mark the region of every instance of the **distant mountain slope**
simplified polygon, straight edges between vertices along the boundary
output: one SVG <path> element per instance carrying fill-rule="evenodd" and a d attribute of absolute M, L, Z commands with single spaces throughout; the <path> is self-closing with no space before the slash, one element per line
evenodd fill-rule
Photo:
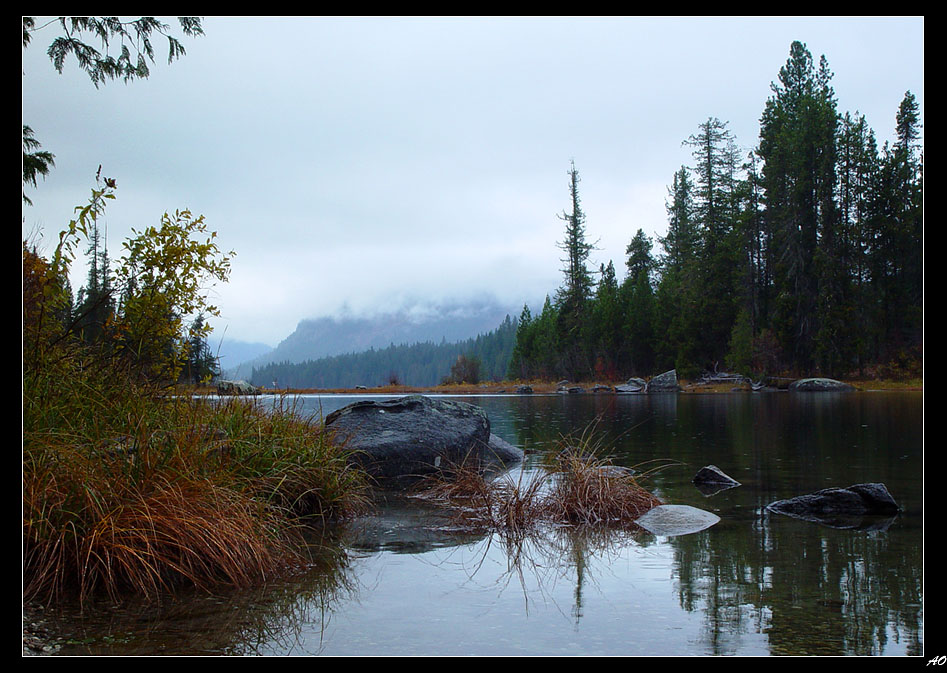
<path fill-rule="evenodd" d="M 479 362 L 479 380 L 502 380 L 506 374 L 515 341 L 516 321 L 507 315 L 501 324 L 492 331 L 461 341 L 435 343 L 430 341 L 396 345 L 378 349 L 372 348 L 359 352 L 343 354 L 295 363 L 285 362 L 273 362 L 254 368 L 249 379 L 255 385 L 285 389 L 302 388 L 350 388 L 362 385 L 373 387 L 395 382 L 416 386 L 432 386 L 441 383 L 451 372 L 460 355 L 464 355 Z"/>
<path fill-rule="evenodd" d="M 388 348 L 391 344 L 396 346 L 430 342 L 436 344 L 458 342 L 495 330 L 507 316 L 518 316 L 522 307 L 506 307 L 489 301 L 428 305 L 416 305 L 394 312 L 367 317 L 349 316 L 308 319 L 300 321 L 296 329 L 274 349 L 245 362 L 228 372 L 229 377 L 250 380 L 254 367 L 258 369 L 269 363 L 298 363 L 334 356 Z"/>
<path fill-rule="evenodd" d="M 243 363 L 265 355 L 273 351 L 273 347 L 267 344 L 237 341 L 224 337 L 215 339 L 213 334 L 207 343 L 218 360 L 221 370 L 225 373 L 235 369 Z"/>

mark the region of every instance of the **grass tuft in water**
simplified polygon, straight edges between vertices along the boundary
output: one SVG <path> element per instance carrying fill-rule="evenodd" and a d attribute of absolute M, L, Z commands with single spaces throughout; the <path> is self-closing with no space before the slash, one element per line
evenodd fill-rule
<path fill-rule="evenodd" d="M 613 464 L 611 460 L 601 456 L 602 445 L 589 429 L 577 439 L 563 438 L 559 452 L 537 471 L 526 472 L 521 470 L 489 480 L 476 467 L 463 465 L 427 479 L 419 486 L 416 496 L 452 509 L 459 524 L 472 528 L 494 530 L 513 537 L 523 535 L 543 524 L 568 525 L 600 524 L 621 527 L 634 526 L 634 520 L 662 502 L 639 483 L 640 478 L 631 470 Z"/>

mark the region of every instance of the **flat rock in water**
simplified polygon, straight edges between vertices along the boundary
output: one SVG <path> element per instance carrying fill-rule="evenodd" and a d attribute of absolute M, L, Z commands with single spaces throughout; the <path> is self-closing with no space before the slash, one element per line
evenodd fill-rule
<path fill-rule="evenodd" d="M 504 440 L 496 435 L 491 433 L 489 437 L 488 445 L 484 454 L 484 462 L 494 465 L 503 466 L 520 462 L 523 457 L 523 451 L 517 447 Z"/>
<path fill-rule="evenodd" d="M 684 535 L 701 531 L 714 525 L 720 521 L 719 517 L 713 513 L 686 505 L 661 505 L 653 508 L 636 520 L 637 524 L 655 535 L 670 536 Z"/>

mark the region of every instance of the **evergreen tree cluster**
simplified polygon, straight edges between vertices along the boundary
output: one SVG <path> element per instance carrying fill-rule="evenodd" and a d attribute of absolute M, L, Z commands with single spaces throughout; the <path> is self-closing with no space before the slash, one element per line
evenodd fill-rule
<path fill-rule="evenodd" d="M 508 316 L 496 330 L 460 342 L 422 343 L 391 345 L 386 348 L 322 358 L 296 363 L 284 362 L 267 364 L 252 370 L 251 381 L 254 385 L 284 389 L 318 389 L 351 388 L 360 385 L 372 387 L 390 384 L 430 387 L 446 382 L 478 383 L 483 380 L 502 380 L 505 376 L 516 333 L 516 322 Z M 475 371 L 477 380 L 471 380 Z"/>
<path fill-rule="evenodd" d="M 674 368 L 685 378 L 722 366 L 758 376 L 784 373 L 842 376 L 880 365 L 914 366 L 921 360 L 923 279 L 923 171 L 918 106 L 914 95 L 907 91 L 895 116 L 896 140 L 880 148 L 861 114 L 839 113 L 825 56 L 816 65 L 804 44 L 795 41 L 762 112 L 758 146 L 742 151 L 724 121 L 709 117 L 683 144 L 692 149 L 693 166 L 682 166 L 673 176 L 666 203 L 668 230 L 658 241 L 663 252 L 653 255 L 653 243 L 640 228 L 627 247 L 626 276 L 619 282 L 612 262 L 599 267 L 597 284 L 587 266 L 589 251 L 578 191 L 578 171 L 569 168 L 571 211 L 560 216 L 565 222 L 563 284 L 536 316 L 524 305 L 507 374 L 511 379 L 620 379 Z"/>

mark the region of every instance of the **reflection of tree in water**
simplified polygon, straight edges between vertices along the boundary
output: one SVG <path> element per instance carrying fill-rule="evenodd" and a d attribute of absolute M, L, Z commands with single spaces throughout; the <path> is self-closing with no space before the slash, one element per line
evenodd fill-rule
<path fill-rule="evenodd" d="M 760 519 L 755 526 L 717 526 L 706 534 L 672 538 L 680 604 L 687 611 L 701 610 L 705 613 L 704 636 L 709 654 L 729 654 L 739 649 L 739 635 L 749 631 L 767 634 L 772 655 L 884 655 L 890 636 L 911 655 L 921 655 L 921 625 L 922 567 L 919 548 L 905 548 L 896 541 L 902 538 L 884 531 L 841 530 L 781 517 L 777 520 Z M 769 529 L 774 526 L 794 527 L 775 536 Z"/>
<path fill-rule="evenodd" d="M 598 561 L 606 567 L 611 559 L 617 556 L 621 549 L 630 544 L 647 544 L 654 536 L 642 529 L 629 530 L 594 526 L 577 526 L 558 529 L 548 542 L 547 548 L 551 556 L 550 561 L 560 563 L 563 574 L 574 568 L 575 584 L 571 614 L 577 629 L 583 616 L 583 590 L 588 583 L 594 584 L 597 578 L 592 573 L 597 564 L 591 561 Z"/>
<path fill-rule="evenodd" d="M 730 529 L 719 525 L 703 534 L 682 536 L 670 539 L 670 544 L 675 550 L 675 570 L 678 577 L 678 593 L 681 607 L 690 613 L 702 608 L 706 618 L 702 628 L 703 639 L 707 646 L 707 654 L 733 654 L 740 648 L 739 635 L 749 631 L 758 632 L 765 630 L 765 612 L 759 604 L 760 586 L 765 580 L 749 540 L 736 541 L 739 548 L 721 541 L 718 537 Z"/>
<path fill-rule="evenodd" d="M 473 578 L 480 570 L 484 561 L 495 546 L 501 547 L 507 562 L 506 570 L 495 581 L 504 590 L 516 583 L 522 591 L 524 603 L 528 613 L 531 594 L 538 593 L 544 601 L 558 606 L 553 591 L 562 581 L 575 582 L 572 593 L 573 601 L 569 613 L 577 629 L 583 616 L 583 594 L 588 585 L 595 585 L 597 578 L 594 573 L 595 568 L 605 567 L 629 545 L 647 546 L 653 542 L 654 536 L 643 529 L 587 525 L 542 525 L 512 534 L 504 531 L 495 531 L 481 542 L 476 561 L 468 567 L 468 575 Z M 532 578 L 536 586 L 530 586 L 527 578 Z"/>

